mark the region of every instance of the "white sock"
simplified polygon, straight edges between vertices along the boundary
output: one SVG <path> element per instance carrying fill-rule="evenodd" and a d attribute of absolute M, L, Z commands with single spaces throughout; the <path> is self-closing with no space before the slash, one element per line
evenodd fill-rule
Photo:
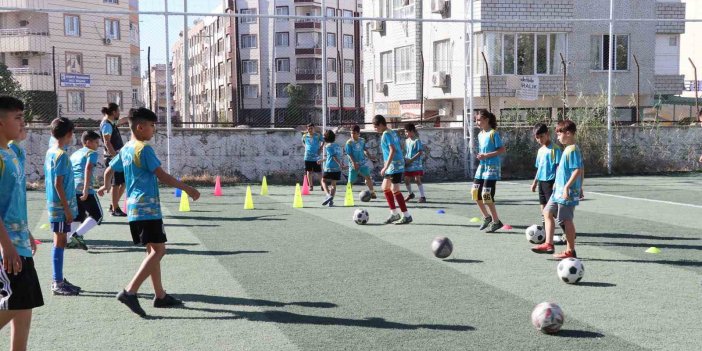
<path fill-rule="evenodd" d="M 98 224 L 92 217 L 88 217 L 75 231 L 76 235 L 83 236 L 89 231 L 98 225 Z"/>
<path fill-rule="evenodd" d="M 403 214 L 404 217 L 410 217 L 410 215 L 408 211 L 404 211 Z"/>
<path fill-rule="evenodd" d="M 80 226 L 82 224 L 79 222 L 72 222 L 71 224 L 70 233 L 68 233 L 69 240 L 72 234 L 75 233 Z"/>
<path fill-rule="evenodd" d="M 398 208 L 394 208 L 396 209 L 391 210 L 391 213 L 394 214 L 400 214 L 400 210 Z"/>
<path fill-rule="evenodd" d="M 419 184 L 418 187 L 420 193 L 420 197 L 425 197 L 424 187 L 423 184 Z"/>
<path fill-rule="evenodd" d="M 412 194 L 412 188 L 411 183 L 404 184 L 406 185 L 406 188 L 409 194 Z"/>

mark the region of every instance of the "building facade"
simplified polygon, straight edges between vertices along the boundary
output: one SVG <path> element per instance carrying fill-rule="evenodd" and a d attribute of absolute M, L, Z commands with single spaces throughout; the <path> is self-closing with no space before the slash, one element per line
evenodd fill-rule
<path fill-rule="evenodd" d="M 167 105 L 170 100 L 172 115 L 178 117 L 178 111 L 176 107 L 174 98 L 167 99 L 167 65 L 163 64 L 157 64 L 151 66 L 150 70 L 146 72 L 142 80 L 143 83 L 142 88 L 144 105 L 156 113 L 160 121 L 165 121 L 167 114 Z M 170 94 L 173 94 L 172 89 Z"/>
<path fill-rule="evenodd" d="M 0 1 L 1 6 L 18 7 L 17 11 L 0 11 L 0 60 L 7 66 L 24 91 L 35 98 L 32 103 L 42 104 L 43 108 L 33 108 L 32 113 L 39 119 L 51 119 L 58 114 L 71 119 L 81 119 L 96 120 L 101 118 L 100 108 L 113 101 L 126 109 L 141 104 L 138 15 L 111 15 L 73 13 L 68 9 L 122 11 L 138 11 L 138 1 L 97 0 L 92 2 L 67 0 L 27 0 L 23 1 Z M 64 12 L 39 12 L 32 9 L 60 9 Z"/>

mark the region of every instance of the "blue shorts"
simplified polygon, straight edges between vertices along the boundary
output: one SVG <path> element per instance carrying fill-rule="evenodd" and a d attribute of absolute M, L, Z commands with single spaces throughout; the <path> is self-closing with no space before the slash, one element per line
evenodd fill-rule
<path fill-rule="evenodd" d="M 370 170 L 368 166 L 360 166 L 358 170 L 354 169 L 351 165 L 351 167 L 349 167 L 349 180 L 351 183 L 355 183 L 359 174 L 363 177 L 369 177 L 370 175 Z"/>
<path fill-rule="evenodd" d="M 50 225 L 51 231 L 55 233 L 70 233 L 71 229 L 71 223 L 65 222 L 51 222 Z"/>

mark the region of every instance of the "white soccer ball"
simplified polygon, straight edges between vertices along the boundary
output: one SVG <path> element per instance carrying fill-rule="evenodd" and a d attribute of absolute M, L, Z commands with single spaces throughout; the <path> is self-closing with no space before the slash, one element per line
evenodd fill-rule
<path fill-rule="evenodd" d="M 531 315 L 531 320 L 534 327 L 538 330 L 544 333 L 549 334 L 557 333 L 561 328 L 564 322 L 564 315 L 562 309 L 556 303 L 544 302 L 537 305 L 534 309 Z"/>
<path fill-rule="evenodd" d="M 545 232 L 542 226 L 536 225 L 532 225 L 526 229 L 525 233 L 528 241 L 533 244 L 540 244 L 544 242 L 545 240 Z"/>
<path fill-rule="evenodd" d="M 557 273 L 559 278 L 566 283 L 570 284 L 574 284 L 579 282 L 582 278 L 584 274 L 584 267 L 583 262 L 576 258 L 566 258 L 561 261 L 558 265 L 557 269 Z"/>
<path fill-rule="evenodd" d="M 369 220 L 369 214 L 367 210 L 363 209 L 356 209 L 353 215 L 353 219 L 355 223 L 361 225 L 365 225 Z"/>

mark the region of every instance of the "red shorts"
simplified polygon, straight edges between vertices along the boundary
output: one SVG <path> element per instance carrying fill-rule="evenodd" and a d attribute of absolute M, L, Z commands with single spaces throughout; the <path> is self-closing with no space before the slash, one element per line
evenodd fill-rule
<path fill-rule="evenodd" d="M 409 171 L 404 173 L 404 176 L 407 177 L 423 176 L 424 174 L 423 170 L 420 170 L 416 171 Z"/>

